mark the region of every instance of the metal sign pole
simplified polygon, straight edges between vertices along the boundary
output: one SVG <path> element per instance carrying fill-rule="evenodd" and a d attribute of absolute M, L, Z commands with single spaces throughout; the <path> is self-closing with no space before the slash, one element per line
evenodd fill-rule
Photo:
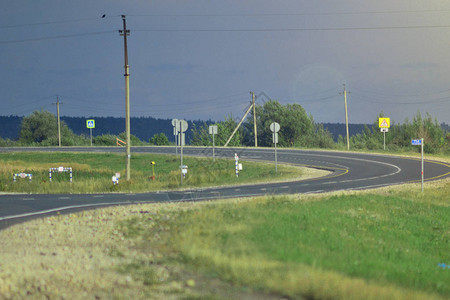
<path fill-rule="evenodd" d="M 275 141 L 275 170 L 277 174 L 277 144 Z M 274 133 L 275 136 L 277 133 Z"/>
<path fill-rule="evenodd" d="M 421 138 L 421 184 L 422 194 L 424 191 L 424 140 L 425 139 Z"/>
<path fill-rule="evenodd" d="M 183 173 L 183 147 L 185 143 L 185 133 L 188 128 L 188 123 L 184 120 L 177 120 L 177 121 L 179 128 L 179 134 L 180 154 L 180 183 L 182 186 L 184 174 Z"/>
<path fill-rule="evenodd" d="M 385 139 L 386 133 L 387 132 L 383 131 L 384 138 L 383 143 L 384 147 L 384 151 L 386 147 L 385 146 Z"/>
<path fill-rule="evenodd" d="M 92 128 L 90 128 L 90 144 L 92 147 Z"/>
<path fill-rule="evenodd" d="M 215 138 L 214 138 L 215 136 L 214 132 L 212 136 L 213 136 L 213 160 L 215 163 Z"/>

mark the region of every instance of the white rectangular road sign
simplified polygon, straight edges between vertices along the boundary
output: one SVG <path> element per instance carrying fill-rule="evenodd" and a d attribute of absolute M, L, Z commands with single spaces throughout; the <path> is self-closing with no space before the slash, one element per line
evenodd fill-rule
<path fill-rule="evenodd" d="M 411 144 L 414 145 L 422 145 L 422 140 L 420 139 L 412 139 Z"/>
<path fill-rule="evenodd" d="M 390 130 L 387 128 L 380 128 L 380 131 L 383 132 L 387 132 Z"/>
<path fill-rule="evenodd" d="M 218 133 L 218 129 L 217 125 L 210 125 L 209 128 L 209 134 L 216 134 Z"/>

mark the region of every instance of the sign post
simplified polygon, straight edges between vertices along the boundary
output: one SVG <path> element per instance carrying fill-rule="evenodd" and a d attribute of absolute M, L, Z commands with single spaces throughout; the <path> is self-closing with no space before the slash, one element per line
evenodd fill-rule
<path fill-rule="evenodd" d="M 275 148 L 275 170 L 277 174 L 277 148 L 276 146 L 278 142 L 278 131 L 280 130 L 280 126 L 279 123 L 275 122 L 274 122 L 270 124 L 270 129 L 272 132 L 273 137 L 273 141 Z"/>
<path fill-rule="evenodd" d="M 186 173 L 183 174 L 183 169 L 184 165 L 183 164 L 183 147 L 185 144 L 185 131 L 186 131 L 188 127 L 188 123 L 184 120 L 177 120 L 177 121 L 179 132 L 180 155 L 180 171 L 181 169 L 180 176 L 180 182 L 181 186 L 183 182 L 183 177 L 184 177 Z M 186 168 L 185 169 L 187 170 L 187 166 Z"/>
<path fill-rule="evenodd" d="M 176 155 L 178 158 L 178 142 L 179 124 L 179 120 L 175 119 L 172 119 L 171 123 L 173 127 L 173 133 L 175 137 Z"/>
<path fill-rule="evenodd" d="M 424 139 L 422 138 L 420 139 L 412 139 L 411 144 L 414 145 L 420 145 L 421 147 L 421 186 L 422 194 L 424 191 Z"/>
<path fill-rule="evenodd" d="M 384 151 L 386 147 L 385 146 L 386 143 L 385 142 L 386 133 L 390 127 L 390 118 L 379 118 L 379 127 L 381 132 L 383 132 L 383 145 Z"/>
<path fill-rule="evenodd" d="M 86 127 L 90 129 L 90 143 L 92 147 L 92 129 L 95 128 L 95 120 L 91 119 L 86 121 Z"/>
<path fill-rule="evenodd" d="M 210 125 L 209 128 L 209 134 L 211 134 L 213 138 L 213 161 L 215 161 L 215 138 L 214 140 L 215 134 L 219 133 L 218 132 L 218 128 L 217 125 Z"/>

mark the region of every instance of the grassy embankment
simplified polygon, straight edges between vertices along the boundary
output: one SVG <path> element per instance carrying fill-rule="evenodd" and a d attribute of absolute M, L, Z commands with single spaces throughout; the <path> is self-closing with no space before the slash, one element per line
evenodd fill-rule
<path fill-rule="evenodd" d="M 342 192 L 325 195 L 303 195 L 263 197 L 212 202 L 118 207 L 36 220 L 1 231 L 2 253 L 0 260 L 0 294 L 5 298 L 64 298 L 162 299 L 278 299 L 284 296 L 296 299 L 448 299 L 450 295 L 450 269 L 438 265 L 450 263 L 450 178 L 436 183 L 427 183 L 424 194 L 420 193 L 420 184 L 391 187 L 365 192 Z"/>
<path fill-rule="evenodd" d="M 40 193 L 90 193 L 113 192 L 144 192 L 180 188 L 180 160 L 173 155 L 139 154 L 133 154 L 131 161 L 131 182 L 123 180 L 125 176 L 125 156 L 117 154 L 81 153 L 59 153 L 37 152 L 30 153 L 20 152 L 18 153 L 0 153 L 0 191 L 7 192 Z M 228 159 L 216 159 L 215 163 L 211 158 L 184 157 L 184 164 L 188 166 L 188 172 L 183 182 L 183 188 L 242 184 L 246 183 L 261 182 L 272 180 L 291 180 L 297 178 L 305 178 L 324 175 L 325 171 L 307 169 L 289 166 L 280 166 L 276 174 L 273 164 L 248 162 L 242 160 L 243 168 L 238 179 L 235 175 L 235 161 Z M 73 168 L 73 183 L 69 184 L 69 173 L 52 172 L 52 182 L 49 182 L 49 169 L 60 166 Z M 19 178 L 13 184 L 13 174 L 22 172 L 33 174 L 31 183 L 26 179 Z M 113 186 L 112 177 L 117 171 L 121 173 L 122 178 L 119 185 Z M 155 180 L 151 180 L 152 170 L 151 161 L 155 161 Z"/>

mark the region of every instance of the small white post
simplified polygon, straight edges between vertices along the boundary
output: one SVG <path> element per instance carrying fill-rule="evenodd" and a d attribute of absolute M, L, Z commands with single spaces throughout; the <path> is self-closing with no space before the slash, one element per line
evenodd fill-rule
<path fill-rule="evenodd" d="M 235 169 L 236 177 L 239 177 L 239 171 L 238 164 L 239 158 L 236 152 L 235 155 Z"/>

